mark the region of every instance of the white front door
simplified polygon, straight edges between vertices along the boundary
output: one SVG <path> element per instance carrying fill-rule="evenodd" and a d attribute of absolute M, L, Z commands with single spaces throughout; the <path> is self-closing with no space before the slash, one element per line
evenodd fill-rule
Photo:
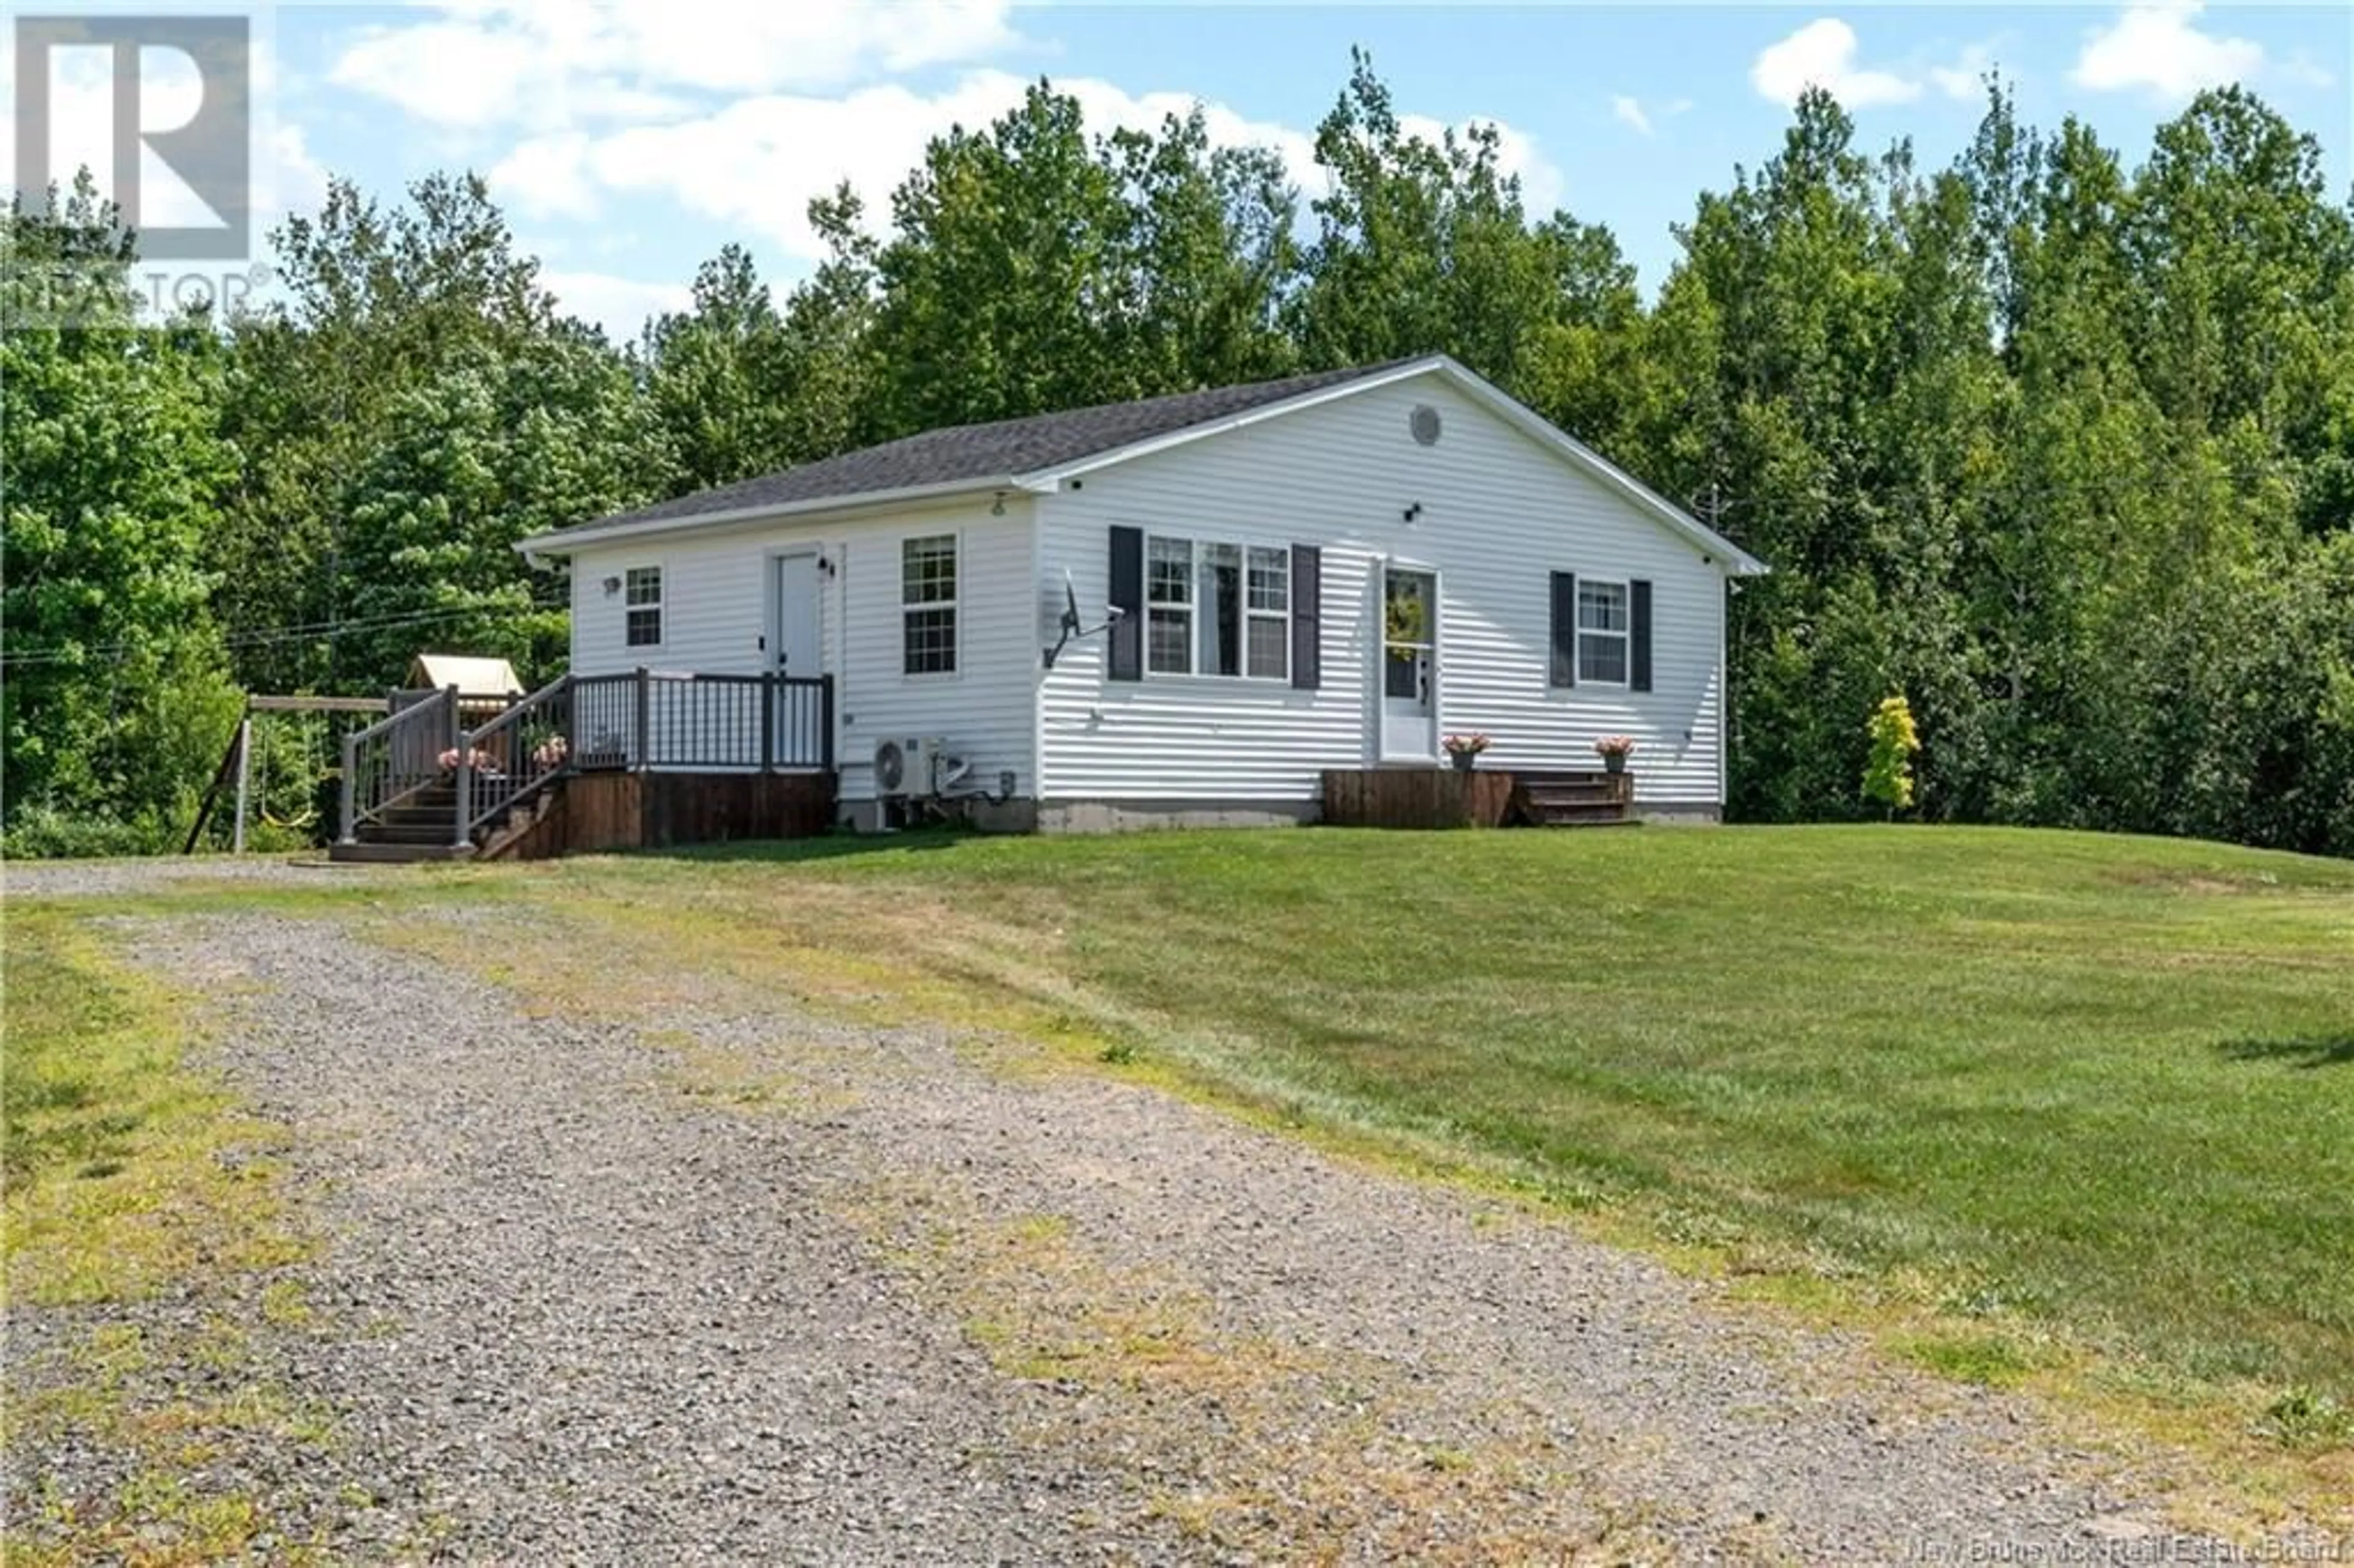
<path fill-rule="evenodd" d="M 767 644 L 773 672 L 781 676 L 812 680 L 823 674 L 821 636 L 821 580 L 816 552 L 803 552 L 772 558 L 771 626 Z M 775 729 L 779 765 L 816 767 L 824 754 L 822 727 L 824 706 L 814 688 L 788 685 L 780 687 Z"/>
<path fill-rule="evenodd" d="M 1382 760 L 1435 760 L 1439 750 L 1436 706 L 1438 640 L 1438 598 L 1437 579 L 1434 573 L 1387 566 L 1383 572 L 1383 634 L 1380 673 L 1381 705 L 1379 755 Z"/>

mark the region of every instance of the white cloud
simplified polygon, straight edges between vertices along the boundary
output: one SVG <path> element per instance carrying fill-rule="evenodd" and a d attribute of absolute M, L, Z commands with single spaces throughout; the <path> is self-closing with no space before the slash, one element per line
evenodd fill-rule
<path fill-rule="evenodd" d="M 1749 72 L 1753 86 L 1766 98 L 1785 104 L 1794 104 L 1808 86 L 1823 88 L 1850 109 L 1910 101 L 1921 95 L 1921 82 L 1886 69 L 1864 68 L 1858 63 L 1859 41 L 1851 26 L 1838 17 L 1823 17 L 1808 23 L 1759 52 Z"/>
<path fill-rule="evenodd" d="M 1659 122 L 1683 114 L 1693 107 L 1693 101 L 1686 96 L 1648 103 L 1632 95 L 1614 94 L 1608 99 L 1613 117 L 1646 137 L 1654 136 Z"/>
<path fill-rule="evenodd" d="M 436 20 L 371 27 L 336 59 L 329 75 L 335 83 L 378 96 L 436 125 L 464 130 L 512 123 L 547 130 L 600 118 L 638 120 L 685 112 L 684 95 L 835 90 L 875 77 L 981 58 L 1013 43 L 1006 0 L 910 0 L 885 6 L 854 0 L 785 0 L 724 9 L 683 7 L 673 0 L 611 0 L 588 6 L 572 0 L 444 0 Z"/>
<path fill-rule="evenodd" d="M 329 173 L 311 155 L 304 130 L 298 124 L 281 121 L 270 130 L 266 156 L 260 166 L 255 200 L 257 218 L 264 224 L 288 213 L 313 213 L 324 203 Z"/>
<path fill-rule="evenodd" d="M 837 97 L 774 94 L 739 98 L 704 114 L 587 132 L 554 130 L 522 141 L 493 166 L 489 176 L 498 198 L 534 218 L 585 217 L 597 212 L 604 196 L 664 196 L 689 211 L 772 244 L 792 260 L 810 262 L 823 252 L 805 217 L 808 202 L 846 180 L 867 202 L 870 223 L 887 221 L 889 194 L 921 159 L 928 142 L 958 123 L 977 130 L 1019 104 L 1030 81 L 1006 72 L 977 69 L 930 95 L 895 83 L 865 87 Z M 1101 134 L 1119 127 L 1157 130 L 1167 117 L 1190 112 L 1196 100 L 1174 91 L 1135 94 L 1100 79 L 1075 79 L 1055 83 L 1080 102 L 1089 131 Z M 1321 189 L 1310 134 L 1280 124 L 1252 120 L 1223 104 L 1204 104 L 1204 126 L 1214 144 L 1270 146 L 1308 196 Z M 1498 124 L 1500 160 L 1506 172 L 1519 175 L 1532 210 L 1550 212 L 1563 197 L 1564 179 L 1529 134 Z M 1428 118 L 1401 116 L 1405 130 L 1435 140 L 1447 128 Z"/>
<path fill-rule="evenodd" d="M 1946 98 L 1966 102 L 1979 101 L 1985 91 L 1984 77 L 1999 64 L 1991 45 L 1978 43 L 1966 46 L 1951 66 L 1931 68 L 1928 73 L 1930 80 Z"/>
<path fill-rule="evenodd" d="M 2266 60 L 2263 46 L 2252 40 L 2201 31 L 2195 24 L 2204 8 L 2200 0 L 2138 0 L 2126 5 L 2107 26 L 2089 32 L 2071 76 L 2078 85 L 2095 90 L 2142 90 L 2164 103 L 2184 102 L 2203 89 L 2253 79 L 2263 72 Z"/>
<path fill-rule="evenodd" d="M 652 315 L 687 309 L 692 302 L 691 289 L 682 284 L 646 281 L 601 272 L 542 270 L 537 281 L 554 297 L 562 312 L 601 326 L 609 338 L 618 343 L 634 340 Z"/>
<path fill-rule="evenodd" d="M 567 131 L 555 132 L 522 143 L 492 167 L 486 175 L 495 193 L 533 217 L 589 217 L 599 207 L 597 190 L 588 166 L 591 140 L 583 132 Z"/>

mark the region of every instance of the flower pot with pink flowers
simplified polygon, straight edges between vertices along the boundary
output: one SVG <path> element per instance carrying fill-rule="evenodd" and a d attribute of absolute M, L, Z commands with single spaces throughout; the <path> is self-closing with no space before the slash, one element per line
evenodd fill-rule
<path fill-rule="evenodd" d="M 1595 741 L 1594 749 L 1602 759 L 1606 773 L 1616 776 L 1626 772 L 1628 760 L 1636 748 L 1636 742 L 1632 737 L 1622 736 L 1608 736 Z"/>
<path fill-rule="evenodd" d="M 1447 735 L 1443 740 L 1443 747 L 1455 768 L 1460 771 L 1472 771 L 1476 766 L 1478 758 L 1490 746 L 1490 737 L 1481 732 Z"/>

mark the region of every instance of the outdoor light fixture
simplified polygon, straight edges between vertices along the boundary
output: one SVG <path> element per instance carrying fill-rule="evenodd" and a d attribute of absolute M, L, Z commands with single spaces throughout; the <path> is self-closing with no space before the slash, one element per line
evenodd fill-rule
<path fill-rule="evenodd" d="M 821 555 L 816 564 L 819 571 L 829 578 L 832 577 L 836 572 L 836 565 L 830 556 Z"/>
<path fill-rule="evenodd" d="M 618 576 L 609 576 L 602 579 L 603 591 L 608 598 L 620 594 L 623 584 L 623 579 Z"/>
<path fill-rule="evenodd" d="M 1001 491 L 994 496 L 990 514 L 994 517 L 1002 517 L 1005 514 L 1005 509 L 1003 503 L 1003 494 Z"/>

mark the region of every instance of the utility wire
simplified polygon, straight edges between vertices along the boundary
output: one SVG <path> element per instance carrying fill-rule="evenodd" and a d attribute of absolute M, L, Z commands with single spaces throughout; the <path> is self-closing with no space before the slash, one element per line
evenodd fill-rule
<path fill-rule="evenodd" d="M 330 620 L 283 626 L 225 636 L 221 641 L 226 648 L 245 649 L 321 638 L 334 631 L 378 630 L 498 612 L 504 607 L 472 606 L 355 620 Z M 91 662 L 102 657 L 118 661 L 138 651 L 142 644 L 121 641 L 81 649 L 50 648 L 26 652 L 0 651 L 0 666 Z M 530 610 L 551 610 L 569 609 L 565 601 L 532 601 Z"/>

